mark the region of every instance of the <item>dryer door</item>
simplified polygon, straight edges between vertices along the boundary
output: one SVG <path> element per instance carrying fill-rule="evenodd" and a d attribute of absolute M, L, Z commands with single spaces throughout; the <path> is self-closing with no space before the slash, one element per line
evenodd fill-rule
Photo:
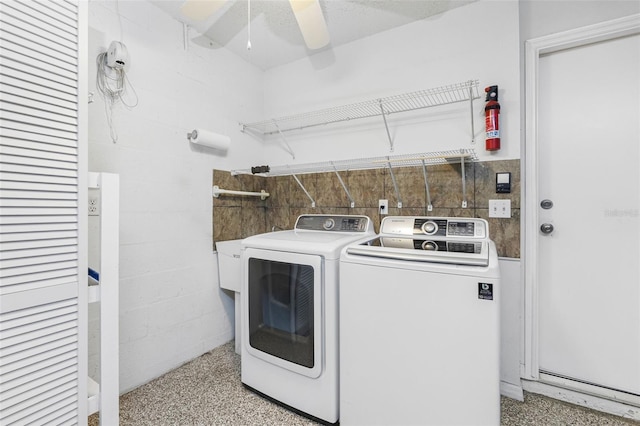
<path fill-rule="evenodd" d="M 252 355 L 279 366 L 313 378 L 317 377 L 321 374 L 322 362 L 321 356 L 322 328 L 322 256 L 246 248 L 242 264 L 245 270 L 245 279 L 243 291 L 243 334 L 248 352 Z"/>

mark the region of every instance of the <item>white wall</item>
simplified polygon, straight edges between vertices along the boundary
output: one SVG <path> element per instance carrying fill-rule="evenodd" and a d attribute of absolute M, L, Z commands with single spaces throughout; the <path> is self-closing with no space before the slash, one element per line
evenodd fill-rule
<path fill-rule="evenodd" d="M 640 13 L 640 3 L 636 0 L 595 0 L 572 0 L 556 1 L 520 0 L 520 25 L 521 37 L 523 41 L 533 38 L 556 33 L 614 19 L 634 14 Z"/>
<path fill-rule="evenodd" d="M 221 48 L 206 49 L 192 44 L 184 51 L 182 25 L 148 2 L 116 2 L 91 1 L 89 5 L 90 43 L 90 90 L 96 93 L 90 106 L 89 170 L 118 173 L 121 179 L 120 280 L 120 380 L 122 392 L 131 389 L 233 338 L 233 300 L 218 289 L 216 254 L 212 252 L 211 183 L 213 168 L 237 168 L 262 161 L 262 145 L 239 132 L 237 122 L 241 116 L 262 116 L 262 72 Z M 115 124 L 119 138 L 117 144 L 110 141 L 103 101 L 95 89 L 95 57 L 113 40 L 119 39 L 127 45 L 130 56 L 129 79 L 139 97 L 139 105 L 131 110 L 116 107 Z M 232 135 L 232 144 L 226 156 L 202 148 L 195 148 L 187 142 L 186 133 L 197 127 Z"/>
<path fill-rule="evenodd" d="M 265 118 L 271 118 L 435 87 L 476 79 L 480 81 L 481 98 L 475 101 L 476 150 L 485 159 L 519 159 L 520 141 L 519 133 L 520 95 L 518 29 L 518 1 L 482 1 L 350 43 L 299 61 L 269 70 L 265 74 Z M 266 146 L 266 163 L 273 165 L 303 163 L 329 160 L 416 153 L 445 149 L 470 148 L 471 139 L 469 105 L 465 103 L 449 107 L 423 110 L 417 115 L 421 118 L 401 126 L 394 122 L 391 126 L 396 148 L 391 154 L 382 119 L 368 119 L 342 126 L 287 133 L 287 139 L 296 154 L 295 161 L 283 150 L 277 137 L 270 138 Z M 502 150 L 490 155 L 484 149 L 484 86 L 499 84 L 501 106 Z M 397 120 L 401 116 L 391 116 L 391 120 Z"/>

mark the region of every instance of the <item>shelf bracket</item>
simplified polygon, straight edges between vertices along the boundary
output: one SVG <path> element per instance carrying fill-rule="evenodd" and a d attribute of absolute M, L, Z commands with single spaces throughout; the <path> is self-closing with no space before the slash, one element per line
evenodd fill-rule
<path fill-rule="evenodd" d="M 348 189 L 340 175 L 338 171 L 333 162 L 331 162 L 332 165 L 335 173 L 347 196 L 349 198 L 350 204 L 350 208 L 354 208 L 355 206 L 355 202 Z"/>
<path fill-rule="evenodd" d="M 393 170 L 389 157 L 387 157 L 387 163 L 394 188 L 397 200 L 397 208 L 402 208 L 402 203 L 398 187 Z"/>
<path fill-rule="evenodd" d="M 378 100 L 380 109 L 381 111 L 381 115 L 383 119 L 386 131 L 390 146 L 390 151 L 393 152 L 394 150 L 394 145 L 389 129 L 386 117 L 386 114 L 383 105 L 382 100 Z"/>
<path fill-rule="evenodd" d="M 427 204 L 427 211 L 431 212 L 432 210 L 433 212 L 433 207 L 431 201 L 430 193 L 427 176 L 427 170 L 425 161 L 421 160 L 425 185 L 426 196 Z"/>
<path fill-rule="evenodd" d="M 292 174 L 293 177 L 297 183 L 309 199 L 311 202 L 311 207 L 314 208 L 316 207 L 316 203 L 304 186 L 295 174 Z"/>
<path fill-rule="evenodd" d="M 473 81 L 469 81 L 469 92 L 470 112 L 471 134 L 471 145 L 475 144 L 475 137 L 474 118 L 473 99 L 474 101 L 473 94 Z"/>
<path fill-rule="evenodd" d="M 465 156 L 461 150 L 460 162 L 461 166 L 462 186 L 462 196 L 463 194 L 462 208 L 467 208 L 467 202 L 466 187 L 465 168 L 465 164 L 464 160 Z"/>
<path fill-rule="evenodd" d="M 285 146 L 285 150 L 291 155 L 293 159 L 295 159 L 295 155 L 288 142 L 283 133 L 278 125 L 276 120 L 274 118 L 273 123 L 281 137 L 283 142 Z"/>

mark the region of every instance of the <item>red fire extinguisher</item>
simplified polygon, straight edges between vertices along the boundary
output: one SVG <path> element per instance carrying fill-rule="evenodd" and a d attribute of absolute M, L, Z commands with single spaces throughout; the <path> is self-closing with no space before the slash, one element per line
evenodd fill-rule
<path fill-rule="evenodd" d="M 486 151 L 496 151 L 500 149 L 500 138 L 499 121 L 500 105 L 498 101 L 498 85 L 485 88 L 486 96 L 485 116 L 486 132 Z"/>

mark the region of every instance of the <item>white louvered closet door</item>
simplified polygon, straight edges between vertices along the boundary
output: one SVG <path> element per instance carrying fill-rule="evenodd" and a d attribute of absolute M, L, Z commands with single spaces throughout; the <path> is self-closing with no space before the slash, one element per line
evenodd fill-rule
<path fill-rule="evenodd" d="M 80 395 L 86 388 L 82 379 L 82 339 L 83 299 L 81 292 L 83 265 L 79 232 L 83 222 L 79 205 L 82 196 L 79 161 L 79 86 L 79 4 L 74 0 L 1 0 L 0 7 L 0 316 L 0 425 L 49 424 L 73 424 L 87 422 Z"/>

